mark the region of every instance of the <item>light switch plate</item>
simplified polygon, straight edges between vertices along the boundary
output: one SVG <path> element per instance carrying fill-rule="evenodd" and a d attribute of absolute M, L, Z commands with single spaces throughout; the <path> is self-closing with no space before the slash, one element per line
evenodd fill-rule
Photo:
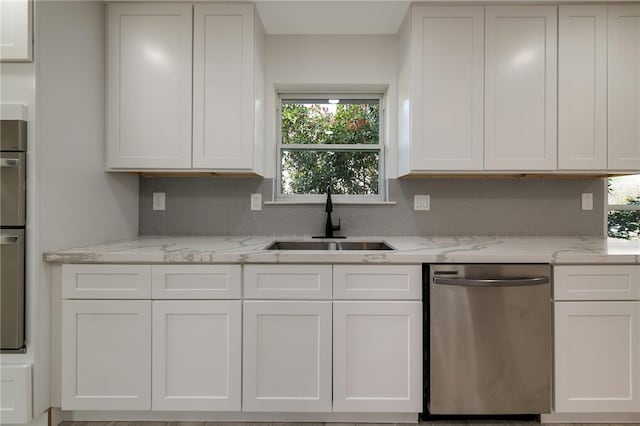
<path fill-rule="evenodd" d="M 419 211 L 426 211 L 430 210 L 430 195 L 414 195 L 414 210 Z"/>
<path fill-rule="evenodd" d="M 261 211 L 262 209 L 262 194 L 260 193 L 252 193 L 251 196 L 251 211 Z"/>
<path fill-rule="evenodd" d="M 165 210 L 165 193 L 163 192 L 154 192 L 153 195 L 153 210 L 158 210 L 162 211 Z"/>
<path fill-rule="evenodd" d="M 581 207 L 583 211 L 586 210 L 593 210 L 593 193 L 582 193 L 581 200 Z"/>

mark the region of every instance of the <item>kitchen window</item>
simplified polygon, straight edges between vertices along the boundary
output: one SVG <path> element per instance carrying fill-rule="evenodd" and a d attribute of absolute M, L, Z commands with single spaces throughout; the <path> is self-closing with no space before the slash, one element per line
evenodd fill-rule
<path fill-rule="evenodd" d="M 278 127 L 279 131 L 277 147 L 278 174 L 276 200 L 281 201 L 304 202 L 324 202 L 327 187 L 331 186 L 333 200 L 340 202 L 375 202 L 384 201 L 383 183 L 384 179 L 384 152 L 381 134 L 381 95 L 309 95 L 280 94 L 279 102 Z"/>
<path fill-rule="evenodd" d="M 609 237 L 638 240 L 640 239 L 640 175 L 631 175 L 609 178 L 607 186 L 608 192 L 607 233 Z"/>

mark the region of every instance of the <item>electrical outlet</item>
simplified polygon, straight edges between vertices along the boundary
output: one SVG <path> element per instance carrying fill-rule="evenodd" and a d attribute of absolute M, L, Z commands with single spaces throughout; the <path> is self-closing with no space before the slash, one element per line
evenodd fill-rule
<path fill-rule="evenodd" d="M 430 210 L 430 195 L 414 195 L 414 210 L 419 211 L 426 211 Z"/>
<path fill-rule="evenodd" d="M 581 208 L 583 211 L 586 210 L 593 210 L 593 193 L 582 193 L 581 200 Z"/>
<path fill-rule="evenodd" d="M 157 210 L 161 211 L 165 210 L 165 193 L 163 192 L 153 193 L 153 194 L 153 210 Z"/>
<path fill-rule="evenodd" d="M 262 194 L 260 193 L 252 193 L 251 196 L 251 211 L 261 211 L 262 209 Z"/>

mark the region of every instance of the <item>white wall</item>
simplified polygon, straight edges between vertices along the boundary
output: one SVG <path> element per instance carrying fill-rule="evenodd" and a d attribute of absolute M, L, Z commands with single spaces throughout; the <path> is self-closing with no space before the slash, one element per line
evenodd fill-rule
<path fill-rule="evenodd" d="M 348 87 L 359 87 L 362 91 L 368 89 L 378 93 L 386 91 L 385 136 L 387 177 L 397 176 L 396 124 L 397 120 L 397 37 L 393 35 L 331 36 L 292 36 L 268 36 L 266 42 L 265 123 L 265 177 L 274 177 L 276 164 L 275 115 L 277 96 L 276 91 L 309 91 L 316 89 L 326 92 L 344 90 Z"/>
<path fill-rule="evenodd" d="M 42 226 L 42 250 L 48 250 L 125 238 L 137 235 L 137 176 L 104 172 L 104 88 L 105 84 L 104 33 L 104 5 L 97 2 L 74 2 L 42 2 L 38 4 L 38 36 L 36 48 L 38 52 L 37 87 L 39 146 L 41 191 L 40 222 Z"/>

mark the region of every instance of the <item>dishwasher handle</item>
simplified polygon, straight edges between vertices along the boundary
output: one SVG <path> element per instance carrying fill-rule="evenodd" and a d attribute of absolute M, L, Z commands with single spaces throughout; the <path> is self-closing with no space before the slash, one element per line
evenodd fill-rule
<path fill-rule="evenodd" d="M 549 277 L 535 277 L 513 278 L 480 279 L 460 278 L 453 278 L 437 277 L 433 276 L 433 284 L 477 287 L 498 287 L 521 286 L 526 286 L 547 284 L 550 282 Z"/>

